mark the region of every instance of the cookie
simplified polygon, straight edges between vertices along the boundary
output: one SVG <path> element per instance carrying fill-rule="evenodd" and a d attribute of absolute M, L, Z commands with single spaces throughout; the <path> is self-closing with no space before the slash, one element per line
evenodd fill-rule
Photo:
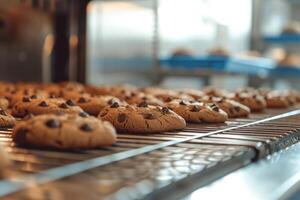
<path fill-rule="evenodd" d="M 33 99 L 25 97 L 24 97 L 22 101 L 15 104 L 12 108 L 12 115 L 16 117 L 24 117 L 29 114 L 38 115 L 50 113 L 82 113 L 83 111 L 80 107 L 75 104 L 72 100 L 54 99 Z"/>
<path fill-rule="evenodd" d="M 31 147 L 35 147 L 65 149 L 76 149 L 80 148 L 85 149 L 95 148 L 99 147 L 113 145 L 116 141 L 116 135 L 114 127 L 108 122 L 104 122 L 94 117 L 83 117 L 79 115 L 69 114 L 56 115 L 52 114 L 43 115 L 35 116 L 25 121 L 20 122 L 14 127 L 12 136 L 14 142 L 21 146 Z"/>
<path fill-rule="evenodd" d="M 189 101 L 190 100 L 194 100 L 194 98 L 188 95 L 181 92 L 176 91 L 172 90 L 158 88 L 152 87 L 147 87 L 149 88 L 144 88 L 141 90 L 147 94 L 150 94 L 156 97 L 164 102 L 169 102 L 175 99 L 181 99 Z"/>
<path fill-rule="evenodd" d="M 206 95 L 211 96 L 219 97 L 223 97 L 227 95 L 229 93 L 225 90 L 210 86 L 207 87 L 203 88 L 202 92 Z"/>
<path fill-rule="evenodd" d="M 48 98 L 49 94 L 46 92 L 42 90 L 25 89 L 23 90 L 18 90 L 14 93 L 13 93 L 7 97 L 10 101 L 10 107 L 11 107 L 22 100 L 24 97 L 28 97 L 33 99 L 37 99 Z"/>
<path fill-rule="evenodd" d="M 190 89 L 182 89 L 178 90 L 175 90 L 183 94 L 189 95 L 190 96 L 194 98 L 194 99 L 198 99 L 203 97 L 204 96 L 205 96 L 204 92 L 200 91 L 202 90 Z"/>
<path fill-rule="evenodd" d="M 107 95 L 114 96 L 120 98 L 125 96 L 131 94 L 131 92 L 136 92 L 137 90 L 137 88 L 131 85 L 125 84 L 121 84 L 123 85 L 114 85 L 97 87 L 95 86 L 87 86 L 85 89 L 87 92 L 93 95 Z"/>
<path fill-rule="evenodd" d="M 1 97 L 0 98 L 0 108 L 5 110 L 8 109 L 9 105 L 9 102 L 7 98 Z"/>
<path fill-rule="evenodd" d="M 40 87 L 49 94 L 49 97 L 60 97 L 61 93 L 61 89 L 62 90 L 60 86 L 57 84 L 51 83 L 47 83 L 49 84 L 44 84 Z"/>
<path fill-rule="evenodd" d="M 153 96 L 154 95 L 147 94 L 140 92 L 131 92 L 131 94 L 122 99 L 124 100 L 129 104 L 137 105 L 141 103 L 145 102 L 150 105 L 157 105 L 161 106 L 163 105 L 163 101 Z"/>
<path fill-rule="evenodd" d="M 266 93 L 264 97 L 265 97 L 266 104 L 268 108 L 286 108 L 290 106 L 295 104 L 295 99 L 289 99 L 289 97 L 284 95 L 284 94 L 278 91 L 271 91 L 267 93 Z"/>
<path fill-rule="evenodd" d="M 184 118 L 187 122 L 196 123 L 208 122 L 209 123 L 221 123 L 225 122 L 228 118 L 228 115 L 221 109 L 216 105 L 214 104 L 206 104 L 194 101 L 176 100 L 172 100 L 164 105 L 171 109 L 176 113 Z"/>
<path fill-rule="evenodd" d="M 228 114 L 228 117 L 232 118 L 241 117 L 245 117 L 249 115 L 250 113 L 250 108 L 236 101 L 221 97 L 217 97 L 207 96 L 206 97 L 202 97 L 200 100 L 200 102 L 209 103 L 214 103 L 220 108 Z"/>
<path fill-rule="evenodd" d="M 230 55 L 230 52 L 228 50 L 221 47 L 216 47 L 212 49 L 211 49 L 208 51 L 209 55 L 216 56 L 224 56 L 226 57 Z"/>
<path fill-rule="evenodd" d="M 125 106 L 121 106 L 117 103 L 115 103 L 110 106 L 105 108 L 100 112 L 98 117 L 103 120 L 111 122 L 117 130 L 119 132 L 142 133 L 150 133 L 159 132 L 180 130 L 185 128 L 186 124 L 184 119 L 169 109 L 165 107 L 147 105 L 147 104 L 136 106 L 129 105 Z"/>
<path fill-rule="evenodd" d="M 61 97 L 65 99 L 68 99 L 75 100 L 81 97 L 87 98 L 91 97 L 91 95 L 87 93 L 83 92 L 73 91 L 65 90 L 61 90 L 60 95 L 59 93 L 59 97 Z"/>
<path fill-rule="evenodd" d="M 76 104 L 80 107 L 86 112 L 91 115 L 97 116 L 104 107 L 111 105 L 116 102 L 120 104 L 125 104 L 118 99 L 118 98 L 110 96 L 96 96 L 94 97 L 80 97 L 75 100 Z"/>
<path fill-rule="evenodd" d="M 260 94 L 242 93 L 233 93 L 235 94 L 230 94 L 228 97 L 233 100 L 237 101 L 242 104 L 250 108 L 250 110 L 254 112 L 258 112 L 263 111 L 266 107 L 266 102 L 263 96 L 259 95 Z"/>
<path fill-rule="evenodd" d="M 8 113 L 2 109 L 0 107 L 0 127 L 12 127 L 14 126 L 16 121 L 15 118 Z"/>
<path fill-rule="evenodd" d="M 70 91 L 83 92 L 85 91 L 84 85 L 80 83 L 76 82 L 60 82 L 58 85 L 60 86 L 62 90 Z"/>

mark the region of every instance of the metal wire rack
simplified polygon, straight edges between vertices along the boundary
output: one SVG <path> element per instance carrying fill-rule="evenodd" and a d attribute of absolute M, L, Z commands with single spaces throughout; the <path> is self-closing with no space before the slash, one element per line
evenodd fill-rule
<path fill-rule="evenodd" d="M 187 187 L 190 188 L 203 186 L 223 175 L 293 144 L 300 140 L 300 126 L 298 122 L 300 118 L 300 110 L 294 108 L 294 110 L 269 110 L 260 114 L 251 114 L 250 118 L 233 119 L 223 124 L 189 124 L 187 128 L 180 132 L 169 132 L 139 135 L 133 134 L 119 134 L 117 143 L 110 147 L 84 151 L 52 151 L 40 149 L 26 149 L 17 147 L 11 140 L 11 130 L 0 130 L 0 141 L 11 155 L 13 163 L 7 177 L 0 182 L 0 196 L 4 199 L 16 198 L 39 199 L 65 199 L 72 194 L 72 199 L 118 199 L 163 198 L 159 195 L 164 194 L 164 199 L 171 195 L 183 193 L 184 185 L 193 182 L 193 187 Z"/>

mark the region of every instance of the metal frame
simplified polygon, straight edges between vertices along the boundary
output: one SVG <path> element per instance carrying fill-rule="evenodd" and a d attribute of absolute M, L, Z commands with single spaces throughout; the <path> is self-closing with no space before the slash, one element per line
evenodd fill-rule
<path fill-rule="evenodd" d="M 300 109 L 277 115 L 270 113 L 267 115 L 254 115 L 249 119 L 242 119 L 234 120 L 227 125 L 190 125 L 187 129 L 182 132 L 156 134 L 139 136 L 133 135 L 119 135 L 119 142 L 126 144 L 124 147 L 129 146 L 136 147 L 136 144 L 143 144 L 140 148 L 136 148 L 114 153 L 107 155 L 97 156 L 94 158 L 88 158 L 72 163 L 49 169 L 42 172 L 22 176 L 18 176 L 11 179 L 0 181 L 0 196 L 5 196 L 12 193 L 38 185 L 58 180 L 81 173 L 85 171 L 109 165 L 120 161 L 130 159 L 142 155 L 169 147 L 175 147 L 178 145 L 191 145 L 199 143 L 204 145 L 224 145 L 246 147 L 254 151 L 245 152 L 239 157 L 233 158 L 212 168 L 203 172 L 201 170 L 194 174 L 178 181 L 172 185 L 167 185 L 155 191 L 158 193 L 150 193 L 148 198 L 155 198 L 162 193 L 158 191 L 172 190 L 181 184 L 194 182 L 196 177 L 207 177 L 200 180 L 200 183 L 195 182 L 194 187 L 198 186 L 202 186 L 229 172 L 241 167 L 253 160 L 263 158 L 268 155 L 300 140 L 299 131 L 293 132 L 290 131 L 300 128 L 300 126 L 289 118 L 300 115 Z M 248 135 L 249 130 L 261 129 L 264 130 L 267 126 L 270 131 L 263 131 L 252 136 Z M 232 135 L 238 133 L 245 136 L 241 137 Z M 226 165 L 228 170 L 221 171 Z M 285 120 L 279 123 L 275 120 Z M 274 127 L 277 123 L 277 127 L 272 128 L 271 123 Z M 185 189 L 193 189 L 190 186 Z M 44 152 L 47 154 L 50 152 Z M 261 119 L 263 117 L 267 118 Z"/>

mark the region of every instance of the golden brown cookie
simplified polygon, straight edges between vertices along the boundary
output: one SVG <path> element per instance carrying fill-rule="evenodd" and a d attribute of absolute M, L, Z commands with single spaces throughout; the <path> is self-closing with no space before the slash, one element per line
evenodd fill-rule
<path fill-rule="evenodd" d="M 145 102 L 150 105 L 157 105 L 162 106 L 163 104 L 163 102 L 161 100 L 150 94 L 146 94 L 142 92 L 131 92 L 131 94 L 122 99 L 124 100 L 129 104 L 139 104 L 143 102 Z"/>
<path fill-rule="evenodd" d="M 194 98 L 193 97 L 186 94 L 178 91 L 165 89 L 153 87 L 146 87 L 148 88 L 143 88 L 140 90 L 147 94 L 150 94 L 156 97 L 164 102 L 169 102 L 175 99 L 180 99 L 189 101 L 190 100 L 194 100 Z"/>
<path fill-rule="evenodd" d="M 244 93 L 240 92 L 242 93 L 236 92 L 238 93 L 235 93 L 228 95 L 229 98 L 233 100 L 237 101 L 242 104 L 250 108 L 250 110 L 254 112 L 258 112 L 263 111 L 266 107 L 266 102 L 263 96 L 259 95 L 260 94 Z"/>
<path fill-rule="evenodd" d="M 53 114 L 60 113 L 66 113 L 75 114 L 82 113 L 83 111 L 80 107 L 75 104 L 72 100 L 54 99 L 33 99 L 25 97 L 24 97 L 21 102 L 16 103 L 12 108 L 12 115 L 16 117 L 24 117 L 29 114 L 37 115 L 53 113 Z"/>
<path fill-rule="evenodd" d="M 111 96 L 97 96 L 93 97 L 80 97 L 75 100 L 76 104 L 80 107 L 86 112 L 91 115 L 97 116 L 104 107 L 109 106 L 116 102 L 120 104 L 121 105 L 125 105 L 125 103 L 120 101 L 118 98 Z"/>
<path fill-rule="evenodd" d="M 5 109 L 3 110 L 7 110 L 9 106 L 9 102 L 7 98 L 1 97 L 0 98 L 0 108 Z"/>
<path fill-rule="evenodd" d="M 175 90 L 183 94 L 189 95 L 190 96 L 194 98 L 195 99 L 199 99 L 203 97 L 204 96 L 206 96 L 205 93 L 200 90 L 192 89 L 182 89 L 178 90 Z"/>
<path fill-rule="evenodd" d="M 187 122 L 198 123 L 206 122 L 213 123 L 221 123 L 225 122 L 228 118 L 228 115 L 221 109 L 216 105 L 214 104 L 206 104 L 194 101 L 176 100 L 172 100 L 164 105 L 171 109 L 176 113 L 184 118 Z"/>
<path fill-rule="evenodd" d="M 136 106 L 129 105 L 125 106 L 121 106 L 116 102 L 110 106 L 105 108 L 100 112 L 98 117 L 103 120 L 111 122 L 117 130 L 119 132 L 142 133 L 148 133 L 159 132 L 180 130 L 185 128 L 186 124 L 184 119 L 172 111 L 165 107 L 147 105 L 147 104 Z"/>
<path fill-rule="evenodd" d="M 249 115 L 250 113 L 250 108 L 236 101 L 221 97 L 204 96 L 206 97 L 202 97 L 199 101 L 201 102 L 208 103 L 214 103 L 220 108 L 226 112 L 230 118 L 241 117 L 245 117 Z"/>
<path fill-rule="evenodd" d="M 94 117 L 88 116 L 83 117 L 79 115 L 69 114 L 56 115 L 52 114 L 44 115 L 35 116 L 25 121 L 18 123 L 13 130 L 13 141 L 21 146 L 36 147 L 46 147 L 62 149 L 73 149 L 82 148 L 87 149 L 113 145 L 116 141 L 116 135 L 114 127 L 108 122 L 104 122 Z"/>
<path fill-rule="evenodd" d="M 16 122 L 15 118 L 5 111 L 4 110 L 0 108 L 0 127 L 12 127 L 14 126 Z"/>

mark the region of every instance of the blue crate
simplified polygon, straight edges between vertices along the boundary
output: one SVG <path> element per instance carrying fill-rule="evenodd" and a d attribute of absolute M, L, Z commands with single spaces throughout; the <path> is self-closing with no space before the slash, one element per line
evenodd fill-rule
<path fill-rule="evenodd" d="M 271 74 L 269 75 L 278 76 L 282 76 L 295 77 L 299 77 L 300 79 L 300 68 L 289 66 L 277 66 L 277 67 L 272 69 L 269 73 Z"/>
<path fill-rule="evenodd" d="M 300 34 L 280 34 L 282 35 L 268 36 L 264 37 L 263 40 L 268 43 L 300 43 Z"/>
<path fill-rule="evenodd" d="M 220 56 L 215 57 L 211 56 L 202 56 L 198 57 L 186 56 L 180 56 L 172 57 L 173 56 L 165 58 L 160 59 L 160 63 L 162 67 L 173 68 L 193 69 L 205 69 L 220 70 L 224 69 L 225 66 L 228 58 L 224 57 L 218 57 Z"/>

